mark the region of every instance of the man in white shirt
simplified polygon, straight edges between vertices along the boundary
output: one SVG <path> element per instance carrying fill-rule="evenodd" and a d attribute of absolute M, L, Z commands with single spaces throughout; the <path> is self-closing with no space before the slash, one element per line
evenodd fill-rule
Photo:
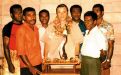
<path fill-rule="evenodd" d="M 99 58 L 102 52 L 100 51 L 103 51 L 103 55 L 106 55 L 107 50 L 108 46 L 107 44 L 107 40 L 100 30 L 98 28 L 96 25 L 97 16 L 93 11 L 89 11 L 85 13 L 84 16 L 84 22 L 87 30 L 86 31 L 86 32 L 83 43 L 81 50 L 82 59 L 81 68 L 81 75 L 100 75 L 101 73 L 100 66 L 101 68 L 100 64 L 101 66 L 100 60 Z"/>
<path fill-rule="evenodd" d="M 49 11 L 45 9 L 44 9 L 40 11 L 39 14 L 39 19 L 41 23 L 41 24 L 42 25 L 38 26 L 39 30 L 39 37 L 41 48 L 42 53 L 41 51 L 42 54 L 42 58 L 44 58 L 44 42 L 42 42 L 42 38 L 45 32 L 47 27 L 48 27 L 48 24 L 50 16 Z"/>

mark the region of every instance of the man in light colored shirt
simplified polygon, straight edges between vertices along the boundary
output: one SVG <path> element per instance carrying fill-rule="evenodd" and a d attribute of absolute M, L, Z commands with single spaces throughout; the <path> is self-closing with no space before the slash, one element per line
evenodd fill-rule
<path fill-rule="evenodd" d="M 84 36 L 86 29 L 86 28 L 82 19 L 81 20 L 82 7 L 79 5 L 73 5 L 72 7 L 71 5 L 70 11 L 73 22 L 78 25 Z"/>
<path fill-rule="evenodd" d="M 42 58 L 44 58 L 44 54 L 43 56 L 44 52 L 44 42 L 42 42 L 42 39 L 47 27 L 48 27 L 48 24 L 50 16 L 49 11 L 45 9 L 44 9 L 40 11 L 39 14 L 39 19 L 41 23 L 42 24 L 38 26 L 39 30 L 39 39 L 41 47 Z"/>
<path fill-rule="evenodd" d="M 86 29 L 86 28 L 84 24 L 83 20 L 81 20 L 82 7 L 79 5 L 72 5 L 70 9 L 71 17 L 72 17 L 73 25 L 79 29 L 80 29 L 80 33 L 81 31 L 84 37 Z M 76 56 L 79 56 L 80 51 L 76 51 Z M 75 49 L 77 50 L 80 50 L 81 46 L 82 46 L 82 42 L 79 47 L 76 47 L 80 49 Z"/>
<path fill-rule="evenodd" d="M 102 33 L 98 28 L 96 25 L 97 16 L 93 11 L 89 11 L 85 13 L 84 16 L 84 20 L 86 28 L 87 29 L 86 32 L 83 43 L 81 50 L 82 59 L 81 68 L 81 75 L 100 75 L 101 73 L 100 66 L 101 68 L 100 64 L 100 60 L 99 58 L 102 50 L 103 51 L 105 56 L 106 52 L 106 51 L 108 47 L 107 45 L 107 41 L 105 37 Z"/>
<path fill-rule="evenodd" d="M 112 25 L 103 19 L 104 12 L 104 8 L 102 4 L 96 4 L 94 5 L 92 10 L 96 13 L 98 17 L 97 22 L 98 27 L 101 31 L 106 37 L 108 41 L 108 47 L 109 45 L 107 56 L 104 62 L 102 62 L 101 71 L 101 75 L 110 75 L 111 60 L 113 54 L 114 46 L 114 39 L 115 41 L 114 32 L 113 25 Z"/>

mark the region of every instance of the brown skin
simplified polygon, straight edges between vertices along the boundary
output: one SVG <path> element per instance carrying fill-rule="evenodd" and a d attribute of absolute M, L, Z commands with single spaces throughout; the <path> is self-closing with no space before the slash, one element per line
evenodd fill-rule
<path fill-rule="evenodd" d="M 84 22 L 87 30 L 89 30 L 89 33 L 96 25 L 96 20 L 93 20 L 91 16 L 85 16 L 84 18 Z"/>
<path fill-rule="evenodd" d="M 41 23 L 44 28 L 47 28 L 49 20 L 49 16 L 46 12 L 42 12 L 39 16 L 39 19 Z"/>
<path fill-rule="evenodd" d="M 36 22 L 36 15 L 35 11 L 28 11 L 30 12 L 26 12 L 25 16 L 23 16 L 24 22 L 26 22 L 32 30 L 34 30 L 34 26 Z M 41 72 L 34 67 L 32 65 L 28 59 L 29 58 L 25 55 L 20 55 L 20 57 L 22 60 L 26 65 L 26 67 L 27 65 L 30 71 L 33 75 L 40 74 Z"/>
<path fill-rule="evenodd" d="M 33 75 L 40 74 L 42 73 L 37 69 L 31 65 L 30 61 L 29 61 L 27 56 L 25 55 L 20 55 L 20 57 L 22 60 L 28 67 L 30 71 Z"/>
<path fill-rule="evenodd" d="M 24 22 L 26 22 L 32 30 L 34 30 L 34 26 L 36 22 L 36 15 L 35 11 L 29 11 L 31 12 L 27 12 L 25 16 L 23 16 Z"/>
<path fill-rule="evenodd" d="M 23 23 L 22 22 L 22 9 L 20 8 L 16 9 L 14 9 L 14 13 L 12 14 L 13 13 L 10 14 L 12 18 L 14 23 L 19 24 Z"/>
<path fill-rule="evenodd" d="M 103 64 L 104 68 L 105 69 L 110 68 L 110 64 L 113 53 L 114 47 L 114 40 L 110 40 L 109 38 L 108 43 L 108 48 L 107 59 L 109 59 L 109 61 L 102 62 L 105 64 Z M 96 13 L 98 17 L 97 21 L 97 25 L 100 25 L 103 20 L 104 11 L 101 11 L 100 8 L 97 7 L 92 10 Z"/>
<path fill-rule="evenodd" d="M 3 38 L 3 44 L 5 57 L 7 61 L 8 65 L 8 68 L 11 73 L 14 73 L 15 72 L 15 68 L 11 60 L 10 56 L 9 43 L 9 37 L 5 36 Z"/>
<path fill-rule="evenodd" d="M 76 22 L 78 22 L 82 19 L 80 19 L 81 15 L 80 9 L 78 8 L 73 8 L 71 14 L 72 20 Z"/>
<path fill-rule="evenodd" d="M 103 62 L 103 68 L 106 69 L 110 68 L 111 66 L 111 59 L 113 54 L 114 46 L 114 40 L 108 40 L 108 45 L 109 49 L 108 47 L 107 59 L 109 59 L 109 61 L 107 61 Z"/>
<path fill-rule="evenodd" d="M 9 44 L 9 40 L 10 38 L 6 36 L 4 36 L 3 39 L 3 44 L 5 57 L 7 61 L 8 65 L 8 68 L 11 73 L 14 73 L 15 72 L 15 68 L 11 60 L 10 53 Z M 12 14 L 13 13 L 10 14 L 12 18 L 13 23 L 17 24 L 21 24 L 22 22 L 22 9 L 18 8 L 20 9 L 14 9 L 14 13 Z"/>

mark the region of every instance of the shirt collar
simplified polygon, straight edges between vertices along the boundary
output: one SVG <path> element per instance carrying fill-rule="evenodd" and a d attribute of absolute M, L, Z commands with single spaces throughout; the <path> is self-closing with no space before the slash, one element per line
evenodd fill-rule
<path fill-rule="evenodd" d="M 29 23 L 28 25 L 25 21 L 23 24 L 26 28 L 30 30 L 30 29 L 33 30 L 29 27 Z M 34 30 L 37 29 L 37 28 L 34 24 Z"/>
<path fill-rule="evenodd" d="M 96 33 L 94 32 L 98 29 L 97 24 L 89 33 L 89 30 L 86 30 L 86 35 Z"/>
<path fill-rule="evenodd" d="M 99 26 L 99 27 L 103 27 L 101 26 L 105 25 L 105 21 L 103 19 L 101 23 Z"/>

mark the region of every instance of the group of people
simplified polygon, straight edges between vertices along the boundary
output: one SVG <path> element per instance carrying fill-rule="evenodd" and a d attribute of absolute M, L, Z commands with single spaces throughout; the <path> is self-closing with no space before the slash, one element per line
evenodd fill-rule
<path fill-rule="evenodd" d="M 82 8 L 80 5 L 74 5 L 70 7 L 71 18 L 68 14 L 68 8 L 65 4 L 61 4 L 57 6 L 56 11 L 56 15 L 55 19 L 51 22 L 49 24 L 50 15 L 49 11 L 45 9 L 41 10 L 39 13 L 39 19 L 41 23 L 41 25 L 35 25 L 36 23 L 36 13 L 35 9 L 31 7 L 26 7 L 23 11 L 21 5 L 17 4 L 14 5 L 10 7 L 10 13 L 12 20 L 12 21 L 7 24 L 3 29 L 2 33 L 3 39 L 4 53 L 5 55 L 3 73 L 5 75 L 37 75 L 41 74 L 42 70 L 42 64 L 43 60 L 49 59 L 53 60 L 55 58 L 67 60 L 71 58 L 71 57 L 80 56 L 81 53 L 81 67 L 80 74 L 83 75 L 110 75 L 111 60 L 113 52 L 114 42 L 114 33 L 113 26 L 109 23 L 104 20 L 103 21 L 104 9 L 103 5 L 99 4 L 95 4 L 92 9 L 92 11 L 87 11 L 84 15 L 84 22 L 81 18 Z"/>

